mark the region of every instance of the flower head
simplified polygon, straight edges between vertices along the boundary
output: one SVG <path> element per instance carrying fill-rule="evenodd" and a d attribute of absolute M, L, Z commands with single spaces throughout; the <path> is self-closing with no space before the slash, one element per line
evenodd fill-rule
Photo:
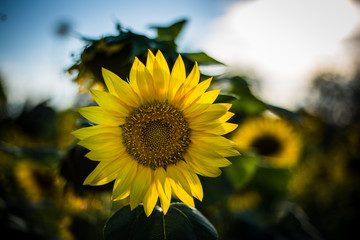
<path fill-rule="evenodd" d="M 258 118 L 252 118 L 247 120 L 241 124 L 232 138 L 232 140 L 238 144 L 238 148 L 242 152 L 254 151 L 269 165 L 276 167 L 285 167 L 293 165 L 297 162 L 300 153 L 301 147 L 300 137 L 292 126 L 283 120 L 267 117 L 260 117 Z"/>
<path fill-rule="evenodd" d="M 130 196 L 130 206 L 132 210 L 142 201 L 147 215 L 151 214 L 159 197 L 163 212 L 166 214 L 170 204 L 172 190 L 179 199 L 188 205 L 194 207 L 193 196 L 201 201 L 203 197 L 203 189 L 197 174 L 210 177 L 215 177 L 221 174 L 219 167 L 224 167 L 232 164 L 224 157 L 238 155 L 233 142 L 221 136 L 234 130 L 238 125 L 225 122 L 234 115 L 228 111 L 232 104 L 213 104 L 218 95 L 220 90 L 207 91 L 212 78 L 199 82 L 200 74 L 197 63 L 187 77 L 185 67 L 180 54 L 174 65 L 171 72 L 165 59 L 159 50 L 155 57 L 152 52 L 148 51 L 146 66 L 136 58 L 130 71 L 129 82 L 124 81 L 110 71 L 103 69 L 103 76 L 109 92 L 92 90 L 91 94 L 99 106 L 92 106 L 79 109 L 81 114 L 96 125 L 75 131 L 74 135 L 81 140 L 78 144 L 89 149 L 88 158 L 99 162 L 94 171 L 85 179 L 84 184 L 95 185 L 102 185 L 115 180 L 112 195 L 112 200 L 119 200 Z"/>

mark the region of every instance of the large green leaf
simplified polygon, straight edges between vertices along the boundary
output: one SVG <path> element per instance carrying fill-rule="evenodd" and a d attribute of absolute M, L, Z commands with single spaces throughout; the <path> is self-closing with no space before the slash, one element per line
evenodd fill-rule
<path fill-rule="evenodd" d="M 142 205 L 140 205 L 131 212 L 129 205 L 122 208 L 115 213 L 107 222 L 104 229 L 104 239 L 107 240 L 132 239 L 139 239 L 143 240 L 152 239 L 152 240 L 159 239 L 173 240 L 182 239 L 197 240 L 217 239 L 218 237 L 216 230 L 212 225 L 197 209 L 189 207 L 182 203 L 172 203 L 166 215 L 163 214 L 162 209 L 158 206 L 156 206 L 152 214 L 148 217 L 146 216 Z"/>

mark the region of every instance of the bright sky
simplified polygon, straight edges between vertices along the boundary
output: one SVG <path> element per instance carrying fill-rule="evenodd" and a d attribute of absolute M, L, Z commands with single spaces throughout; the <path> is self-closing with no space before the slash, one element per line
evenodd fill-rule
<path fill-rule="evenodd" d="M 262 81 L 260 94 L 262 98 L 274 104 L 287 107 L 293 107 L 299 103 L 304 96 L 305 91 L 309 86 L 309 81 L 314 71 L 320 68 L 327 68 L 343 70 L 347 67 L 348 59 L 345 55 L 344 46 L 344 41 L 354 29 L 355 25 L 359 23 L 359 13 L 350 1 L 342 0 L 259 0 L 242 3 L 237 3 L 230 5 L 224 15 L 212 21 L 213 30 L 204 42 L 205 50 L 214 57 L 221 60 L 230 66 L 233 71 L 246 70 L 253 71 Z"/>
<path fill-rule="evenodd" d="M 148 1 L 97 0 L 79 1 L 63 0 L 59 1 L 39 0 L 0 0 L 0 14 L 6 14 L 6 21 L 0 21 L 0 72 L 10 93 L 9 100 L 14 103 L 20 103 L 28 99 L 40 100 L 51 99 L 52 103 L 63 108 L 70 107 L 76 96 L 77 88 L 63 70 L 72 64 L 71 53 L 79 53 L 83 46 L 82 42 L 74 38 L 58 39 L 54 34 L 55 25 L 60 21 L 65 20 L 73 24 L 74 30 L 86 36 L 95 37 L 115 33 L 114 23 L 120 21 L 124 26 L 141 33 L 153 34 L 147 27 L 151 24 L 167 24 L 184 17 L 190 20 L 179 42 L 181 50 L 191 51 L 204 50 L 211 55 L 229 65 L 230 69 L 253 69 L 264 82 L 261 96 L 272 103 L 287 107 L 297 102 L 301 98 L 297 95 L 299 87 L 304 88 L 306 74 L 314 69 L 317 64 L 324 64 L 324 60 L 339 63 L 335 60 L 342 59 L 340 41 L 350 33 L 358 19 L 358 13 L 347 0 L 252 0 L 246 1 L 224 0 L 188 0 L 178 1 L 174 0 Z"/>

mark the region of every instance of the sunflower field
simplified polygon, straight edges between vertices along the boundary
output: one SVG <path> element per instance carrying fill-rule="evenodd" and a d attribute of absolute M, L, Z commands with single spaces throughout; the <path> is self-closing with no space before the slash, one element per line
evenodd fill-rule
<path fill-rule="evenodd" d="M 60 111 L 53 108 L 46 101 L 36 105 L 26 104 L 14 115 L 13 106 L 7 102 L 7 88 L 0 78 L 0 230 L 7 239 L 115 240 L 122 239 L 230 239 L 356 239 L 358 235 L 357 226 L 360 221 L 360 71 L 355 71 L 349 80 L 335 72 L 323 72 L 314 78 L 306 105 L 293 111 L 267 103 L 254 93 L 253 86 L 257 80 L 247 75 L 213 74 L 211 69 L 215 66 L 227 67 L 204 52 L 183 53 L 178 51 L 177 40 L 187 21 L 182 20 L 169 25 L 152 27 L 156 37 L 151 37 L 117 26 L 118 34 L 96 38 L 80 37 L 85 46 L 74 59 L 74 64 L 67 69 L 69 81 L 74 81 L 79 87 L 78 101 L 72 108 Z"/>

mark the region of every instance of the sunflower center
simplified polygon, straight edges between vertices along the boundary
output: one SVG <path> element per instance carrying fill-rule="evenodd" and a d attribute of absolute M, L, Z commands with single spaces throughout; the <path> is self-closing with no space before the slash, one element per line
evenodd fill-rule
<path fill-rule="evenodd" d="M 252 148 L 256 150 L 258 154 L 265 156 L 273 156 L 280 152 L 282 147 L 281 143 L 276 137 L 272 136 L 262 136 L 255 139 L 254 140 L 250 145 Z"/>
<path fill-rule="evenodd" d="M 145 104 L 132 111 L 126 119 L 126 123 L 121 126 L 123 130 L 123 143 L 125 146 L 128 153 L 141 164 L 155 169 L 159 167 L 165 167 L 170 164 L 174 164 L 183 158 L 183 154 L 187 149 L 190 143 L 190 129 L 186 120 L 181 111 L 172 105 L 166 102 L 153 102 L 151 103 Z"/>

